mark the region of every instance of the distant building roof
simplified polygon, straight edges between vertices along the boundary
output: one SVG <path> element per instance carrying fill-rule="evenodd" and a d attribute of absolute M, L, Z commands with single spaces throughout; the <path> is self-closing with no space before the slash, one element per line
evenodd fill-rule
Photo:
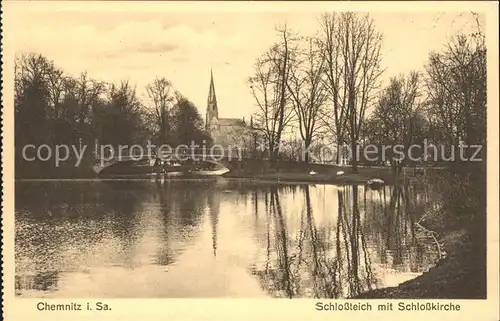
<path fill-rule="evenodd" d="M 219 118 L 219 122 L 220 126 L 231 126 L 246 127 L 246 123 L 241 119 L 235 118 Z"/>

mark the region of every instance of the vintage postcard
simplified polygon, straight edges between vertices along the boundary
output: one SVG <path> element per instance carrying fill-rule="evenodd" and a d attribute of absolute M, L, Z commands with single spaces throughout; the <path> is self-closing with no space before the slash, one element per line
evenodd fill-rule
<path fill-rule="evenodd" d="M 499 320 L 498 3 L 475 1 L 449 2 L 323 2 L 71 1 L 2 1 L 2 225 L 3 317 L 9 321 L 58 320 L 402 320 Z"/>

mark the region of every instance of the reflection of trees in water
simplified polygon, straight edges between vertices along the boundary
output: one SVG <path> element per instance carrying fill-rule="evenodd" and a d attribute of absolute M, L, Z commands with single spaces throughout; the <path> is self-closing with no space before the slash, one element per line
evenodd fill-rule
<path fill-rule="evenodd" d="M 174 253 L 171 239 L 175 237 L 176 229 L 175 231 L 174 210 L 174 198 L 172 190 L 173 190 L 168 181 L 164 183 L 156 182 L 156 195 L 157 199 L 155 201 L 155 197 L 151 197 L 150 202 L 155 205 L 152 210 L 156 209 L 160 212 L 164 230 L 162 236 L 163 245 L 159 250 L 156 260 L 158 265 L 168 265 L 174 262 L 175 253 Z"/>
<path fill-rule="evenodd" d="M 433 264 L 436 257 L 433 253 L 432 245 L 426 233 L 418 228 L 416 223 L 428 210 L 431 196 L 427 194 L 426 189 L 422 189 L 417 185 L 404 185 L 388 186 L 382 190 L 365 190 L 364 197 L 367 203 L 365 215 L 365 226 L 369 240 L 378 257 L 380 257 L 380 262 L 389 268 L 404 272 L 421 272 L 424 268 Z"/>
<path fill-rule="evenodd" d="M 44 291 L 44 292 L 57 290 L 57 286 L 59 278 L 60 272 L 58 271 L 43 271 L 32 274 L 23 274 L 15 276 L 15 284 L 16 294 L 20 294 L 20 291 L 32 290 L 39 291 Z"/>
<path fill-rule="evenodd" d="M 155 257 L 155 263 L 161 265 L 168 265 L 174 263 L 176 259 L 184 250 L 188 245 L 195 241 L 196 235 L 199 230 L 198 228 L 207 211 L 213 228 L 213 247 L 216 247 L 216 230 L 220 201 L 213 201 L 213 182 L 209 181 L 203 182 L 196 181 L 166 180 L 163 182 L 157 182 L 154 184 L 156 191 L 143 201 L 147 206 L 150 215 L 158 213 L 162 225 L 158 236 L 160 244 L 158 251 Z"/>
<path fill-rule="evenodd" d="M 276 244 L 276 249 L 278 256 L 278 265 L 280 268 L 277 277 L 282 285 L 280 290 L 284 290 L 287 296 L 292 297 L 294 290 L 292 287 L 294 275 L 293 277 L 291 270 L 290 258 L 288 254 L 288 248 L 286 228 L 279 197 L 277 191 L 273 188 L 271 192 L 271 214 L 274 219 L 276 224 L 275 235 L 277 241 Z"/>
<path fill-rule="evenodd" d="M 375 281 L 372 271 L 372 268 L 369 255 L 367 251 L 367 244 L 365 238 L 365 234 L 361 221 L 361 217 L 358 202 L 358 185 L 352 185 L 352 202 L 351 223 L 350 221 L 351 228 L 349 228 L 349 218 L 348 211 L 343 210 L 344 216 L 340 221 L 346 225 L 346 230 L 351 232 L 349 236 L 350 243 L 345 240 L 345 248 L 349 248 L 348 244 L 350 244 L 350 251 L 346 251 L 346 259 L 348 267 L 349 292 L 349 296 L 356 295 L 368 289 L 372 289 L 372 285 Z M 350 233 L 343 232 L 345 235 Z M 343 194 L 347 194 L 345 190 Z"/>
<path fill-rule="evenodd" d="M 42 182 L 16 183 L 15 246 L 16 290 L 35 290 L 44 291 L 49 288 L 56 288 L 59 272 L 70 272 L 85 269 L 89 262 L 85 261 L 83 253 L 99 246 L 106 239 L 112 239 L 120 241 L 114 251 L 123 254 L 133 241 L 134 212 L 142 195 L 130 195 L 128 187 L 122 184 L 114 186 L 84 182 Z M 36 284 L 51 284 L 51 286 L 40 286 Z"/>
<path fill-rule="evenodd" d="M 352 187 L 353 199 L 351 208 L 347 210 L 345 199 L 346 190 L 339 190 L 338 216 L 334 234 L 330 233 L 328 226 L 317 226 L 310 195 L 310 187 L 305 185 L 300 188 L 304 197 L 304 209 L 301 214 L 300 221 L 300 227 L 296 237 L 291 236 L 287 229 L 280 199 L 280 193 L 277 188 L 270 188 L 263 195 L 268 217 L 267 254 L 266 262 L 263 268 L 254 272 L 259 278 L 264 288 L 274 296 L 283 297 L 309 296 L 334 298 L 354 295 L 370 287 L 374 280 L 364 238 L 357 201 L 357 187 Z M 272 260 L 275 252 L 276 258 Z"/>
<path fill-rule="evenodd" d="M 275 297 L 322 297 L 333 298 L 354 296 L 380 285 L 382 275 L 375 274 L 373 268 L 375 262 L 390 263 L 388 267 L 412 271 L 420 271 L 424 262 L 425 247 L 416 239 L 421 236 L 415 226 L 415 222 L 424 212 L 424 201 L 415 201 L 415 191 L 409 186 L 392 186 L 379 191 L 367 190 L 357 185 L 340 187 L 336 192 L 338 201 L 336 211 L 336 221 L 333 226 L 315 222 L 315 211 L 318 211 L 318 204 L 311 201 L 311 187 L 305 185 L 298 187 L 303 197 L 303 209 L 300 213 L 299 229 L 295 232 L 289 230 L 284 217 L 280 196 L 287 193 L 275 187 L 264 189 L 261 196 L 254 190 L 254 199 L 263 198 L 267 220 L 266 261 L 263 266 L 253 268 L 263 287 Z M 321 203 L 324 196 L 320 196 L 315 200 Z M 256 217 L 259 206 L 254 205 Z M 392 254 L 392 262 L 387 261 Z M 410 267 L 403 266 L 410 263 Z"/>
<path fill-rule="evenodd" d="M 207 223 L 211 229 L 214 256 L 217 252 L 217 235 L 221 198 L 233 206 L 242 193 L 246 200 L 251 200 L 256 231 L 265 251 L 260 262 L 253 269 L 265 289 L 275 296 L 284 297 L 306 296 L 335 298 L 355 295 L 381 283 L 380 275 L 373 272 L 373 263 L 381 263 L 387 268 L 408 271 L 420 271 L 423 261 L 430 259 L 422 243 L 416 241 L 426 236 L 414 226 L 427 209 L 433 196 L 426 189 L 418 190 L 413 186 L 389 186 L 379 191 L 367 190 L 360 186 L 331 187 L 303 185 L 239 184 L 218 185 L 215 181 L 176 181 L 162 182 L 53 183 L 16 185 L 16 277 L 26 276 L 25 282 L 18 278 L 16 289 L 29 279 L 32 289 L 54 288 L 59 271 L 75 271 L 86 264 L 79 253 L 98 247 L 103 242 L 112 242 L 115 252 L 112 259 L 125 266 L 133 266 L 138 242 L 155 242 L 152 252 L 154 264 L 171 265 L 189 244 L 196 240 L 200 230 L 197 226 Z M 36 280 L 46 279 L 46 284 L 54 283 L 50 286 L 33 285 L 44 283 Z M 326 210 L 332 211 L 324 223 Z M 335 208 L 328 207 L 336 197 Z M 146 231 L 151 232 L 147 238 L 142 237 Z M 222 194 L 225 190 L 238 191 Z M 334 194 L 325 191 L 335 189 Z M 78 258 L 75 264 L 72 257 Z"/>
<path fill-rule="evenodd" d="M 213 194 L 210 183 L 192 183 L 157 184 L 141 181 L 117 181 L 113 182 L 66 182 L 16 183 L 15 246 L 16 268 L 16 291 L 33 290 L 56 289 L 58 275 L 62 272 L 84 271 L 90 263 L 85 261 L 85 253 L 99 249 L 104 243 L 113 246 L 113 258 L 99 256 L 99 264 L 118 264 L 127 267 L 134 267 L 134 248 L 144 232 L 145 226 L 155 217 L 159 217 L 162 226 L 156 226 L 160 231 L 157 253 L 152 253 L 155 257 L 155 264 L 171 264 L 194 235 L 208 207 L 212 226 L 216 229 L 219 201 L 207 201 L 207 197 Z M 214 230 L 213 240 L 216 247 L 216 230 Z M 51 286 L 42 286 L 43 282 L 54 284 Z"/>

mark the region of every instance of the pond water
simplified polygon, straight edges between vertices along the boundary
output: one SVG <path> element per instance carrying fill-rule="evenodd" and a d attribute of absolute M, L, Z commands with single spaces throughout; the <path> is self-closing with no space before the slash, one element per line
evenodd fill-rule
<path fill-rule="evenodd" d="M 16 295 L 23 297 L 91 298 L 117 298 L 272 297 L 346 298 L 377 288 L 393 286 L 416 277 L 432 267 L 438 257 L 438 252 L 432 237 L 416 223 L 428 209 L 432 195 L 425 185 L 387 186 L 380 190 L 370 190 L 361 185 L 348 186 L 256 183 L 248 180 L 232 181 L 218 180 L 127 181 L 16 181 L 15 227 Z"/>

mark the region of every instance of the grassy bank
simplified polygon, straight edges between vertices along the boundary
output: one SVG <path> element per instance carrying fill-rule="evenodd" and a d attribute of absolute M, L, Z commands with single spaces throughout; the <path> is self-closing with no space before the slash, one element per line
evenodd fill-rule
<path fill-rule="evenodd" d="M 286 162 L 278 163 L 276 167 L 280 169 L 271 168 L 268 163 L 256 160 L 246 160 L 241 162 L 237 161 L 224 163 L 231 171 L 223 176 L 229 178 L 239 178 L 260 180 L 264 181 L 287 182 L 303 182 L 333 184 L 362 184 L 372 178 L 378 178 L 382 179 L 388 183 L 393 183 L 396 179 L 401 180 L 405 179 L 404 175 L 396 177 L 391 169 L 387 167 L 359 167 L 357 173 L 353 173 L 352 168 L 332 165 L 318 164 L 309 164 Z M 74 179 L 96 178 L 97 174 L 92 170 L 93 160 L 84 160 L 81 166 L 75 167 L 73 162 L 64 162 L 58 168 L 49 163 L 31 163 L 23 164 L 16 169 L 16 178 L 25 179 Z M 407 177 L 412 177 L 411 169 Z M 340 170 L 343 174 L 339 175 Z"/>
<path fill-rule="evenodd" d="M 270 168 L 269 165 L 262 162 L 249 160 L 251 161 L 227 163 L 227 165 L 231 171 L 223 176 L 229 178 L 244 178 L 268 181 L 299 182 L 306 182 L 343 185 L 346 184 L 364 184 L 368 179 L 377 178 L 383 179 L 387 183 L 393 183 L 397 180 L 411 179 L 413 174 L 411 169 L 407 169 L 407 175 L 402 175 L 396 176 L 390 167 L 359 167 L 356 173 L 349 167 L 321 164 L 309 164 L 285 162 L 279 163 L 276 167 L 279 169 Z"/>

